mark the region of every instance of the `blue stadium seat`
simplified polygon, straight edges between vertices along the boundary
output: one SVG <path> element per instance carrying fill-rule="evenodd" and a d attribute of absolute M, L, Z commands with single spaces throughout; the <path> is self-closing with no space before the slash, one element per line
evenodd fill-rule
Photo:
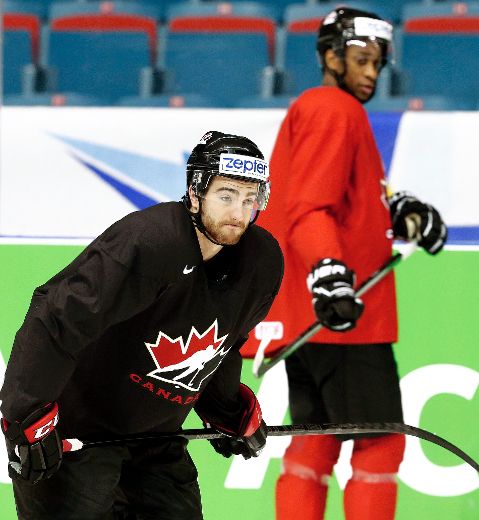
<path fill-rule="evenodd" d="M 284 15 L 285 11 L 289 5 L 293 4 L 298 2 L 300 0 L 256 0 L 257 3 L 260 4 L 265 8 L 273 10 L 276 12 L 275 18 L 280 22 L 282 22 Z M 234 8 L 237 4 L 244 3 L 244 0 L 229 0 L 224 3 L 231 4 Z M 206 4 L 210 3 L 210 0 L 203 0 L 202 3 Z"/>
<path fill-rule="evenodd" d="M 268 74 L 271 70 L 267 39 L 266 35 L 261 33 L 197 32 L 170 32 L 167 37 L 165 59 L 165 65 L 167 73 L 171 79 L 171 91 L 178 94 L 194 91 L 199 94 L 218 98 L 223 106 L 234 106 L 237 99 L 254 94 L 263 94 L 267 82 Z"/>
<path fill-rule="evenodd" d="M 270 18 L 277 21 L 281 20 L 283 13 L 281 9 L 273 2 L 269 3 L 249 1 L 228 2 L 214 1 L 204 1 L 200 2 L 188 1 L 170 5 L 166 10 L 166 21 L 179 17 L 235 16 L 258 17 Z"/>
<path fill-rule="evenodd" d="M 401 68 L 403 76 L 402 81 L 402 89 L 404 93 L 413 96 L 419 96 L 439 94 L 471 101 L 478 99 L 479 95 L 479 35 L 451 34 L 413 34 L 405 33 L 403 37 L 402 48 Z"/>
<path fill-rule="evenodd" d="M 475 103 L 479 96 L 479 2 L 461 3 L 444 2 L 430 5 L 417 5 L 406 6 L 404 10 L 404 24 L 402 37 L 400 66 L 401 72 L 401 92 L 411 96 L 440 95 L 471 103 Z"/>
<path fill-rule="evenodd" d="M 153 18 L 132 13 L 109 12 L 76 13 L 51 19 L 49 26 L 45 30 L 46 44 L 43 50 L 42 63 L 48 72 L 48 90 L 56 92 L 77 92 L 81 94 L 110 98 L 113 104 L 119 97 L 151 93 L 154 82 L 154 66 L 156 62 L 157 36 L 157 22 Z"/>
<path fill-rule="evenodd" d="M 450 19 L 454 17 L 462 19 L 461 23 L 468 23 L 467 19 L 479 15 L 479 1 L 456 2 L 446 1 L 432 1 L 422 2 L 410 2 L 405 4 L 402 10 L 402 19 L 404 23 L 414 19 L 419 20 Z"/>
<path fill-rule="evenodd" d="M 38 15 L 45 21 L 47 21 L 49 17 L 49 12 L 52 6 L 56 4 L 68 3 L 71 4 L 73 3 L 82 4 L 98 0 L 3 0 L 3 6 L 4 12 L 8 5 L 8 10 L 10 10 L 10 4 L 19 4 L 18 11 L 16 12 L 29 12 Z"/>
<path fill-rule="evenodd" d="M 277 26 L 269 10 L 264 9 L 258 4 L 248 2 L 235 4 L 217 2 L 205 5 L 202 9 L 194 9 L 192 14 L 175 15 L 170 18 L 168 24 L 168 32 L 173 33 L 182 33 L 193 32 L 209 34 L 214 33 L 230 33 L 234 34 L 245 33 L 258 33 L 264 35 L 267 39 L 271 63 L 273 62 L 275 50 Z M 171 12 L 176 11 L 171 8 Z"/>
<path fill-rule="evenodd" d="M 49 11 L 49 18 L 52 19 L 71 15 L 90 14 L 98 13 L 103 14 L 119 13 L 140 15 L 150 17 L 158 21 L 163 17 L 165 9 L 165 3 L 157 0 L 88 0 L 90 1 L 55 0 L 51 5 Z"/>
<path fill-rule="evenodd" d="M 56 107 L 69 106 L 104 106 L 108 104 L 108 100 L 93 96 L 86 96 L 79 94 L 66 92 L 61 94 L 40 93 L 34 94 L 10 95 L 4 96 L 3 101 L 4 105 L 11 106 L 52 106 Z"/>
<path fill-rule="evenodd" d="M 321 68 L 316 55 L 316 41 L 317 37 L 315 32 L 294 32 L 286 34 L 284 58 L 284 63 L 282 92 L 292 95 L 297 95 L 306 89 L 320 85 L 322 78 Z"/>
<path fill-rule="evenodd" d="M 287 32 L 307 32 L 316 33 L 323 18 L 337 6 L 327 5 L 329 4 L 317 4 L 300 3 L 290 5 L 285 9 L 284 22 Z"/>
<path fill-rule="evenodd" d="M 1 11 L 4 13 L 27 14 L 33 15 L 37 17 L 41 20 L 47 19 L 48 9 L 48 4 L 47 0 L 43 1 L 31 0 L 4 0 L 1 4 Z"/>
<path fill-rule="evenodd" d="M 5 12 L 2 16 L 3 34 L 3 73 L 2 77 L 3 91 L 6 94 L 18 94 L 33 89 L 35 85 L 40 42 L 40 20 L 38 16 L 29 12 L 20 12 L 16 11 Z"/>
<path fill-rule="evenodd" d="M 211 97 L 207 97 L 199 94 L 184 94 L 180 95 L 170 94 L 164 94 L 162 95 L 158 95 L 146 97 L 134 96 L 130 96 L 122 98 L 116 103 L 120 106 L 139 107 L 158 107 L 181 108 L 213 108 L 218 107 L 221 103 L 217 100 Z"/>
<path fill-rule="evenodd" d="M 48 67 L 50 80 L 50 89 L 59 92 L 77 91 L 82 94 L 110 98 L 113 102 L 120 97 L 128 95 L 138 95 L 141 91 L 141 76 L 144 71 L 148 71 L 151 63 L 151 58 L 147 35 L 143 33 L 131 32 L 98 32 L 50 31 L 48 35 L 48 51 L 45 63 Z"/>
<path fill-rule="evenodd" d="M 403 96 L 392 96 L 394 97 L 382 98 L 378 97 L 373 99 L 364 105 L 368 112 L 382 111 L 387 112 L 418 111 L 439 111 L 462 110 L 470 110 L 474 108 L 473 104 L 458 100 L 441 96 L 425 96 L 421 97 Z"/>
<path fill-rule="evenodd" d="M 23 75 L 24 67 L 32 63 L 32 44 L 30 36 L 27 31 L 16 31 L 4 30 L 3 52 L 4 56 L 3 61 L 3 67 L 4 71 L 3 78 L 3 92 L 6 94 L 21 93 L 23 89 Z"/>

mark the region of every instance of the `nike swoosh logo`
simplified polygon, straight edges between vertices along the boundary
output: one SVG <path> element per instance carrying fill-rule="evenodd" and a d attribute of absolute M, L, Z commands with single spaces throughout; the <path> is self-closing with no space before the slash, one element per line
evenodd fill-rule
<path fill-rule="evenodd" d="M 196 266 L 192 266 L 191 268 L 188 268 L 188 265 L 186 265 L 183 270 L 183 274 L 189 274 L 193 271 Z"/>

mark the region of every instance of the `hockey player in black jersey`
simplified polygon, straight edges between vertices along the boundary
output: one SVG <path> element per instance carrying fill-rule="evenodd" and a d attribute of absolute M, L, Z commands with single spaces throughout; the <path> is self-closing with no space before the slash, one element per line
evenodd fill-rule
<path fill-rule="evenodd" d="M 17 333 L 1 391 L 2 429 L 5 435 L 18 515 L 22 519 L 104 519 L 109 518 L 202 519 L 202 510 L 196 469 L 187 451 L 186 441 L 178 436 L 156 443 L 129 443 L 62 454 L 62 439 L 75 436 L 83 439 L 115 437 L 137 433 L 178 431 L 193 407 L 204 421 L 225 434 L 224 438 L 210 442 L 222 455 L 240 454 L 247 458 L 258 455 L 266 440 L 266 429 L 254 393 L 240 382 L 241 364 L 240 348 L 255 325 L 265 317 L 278 290 L 283 272 L 283 256 L 273 236 L 253 223 L 259 211 L 265 209 L 269 194 L 268 166 L 256 144 L 244 137 L 212 131 L 205 134 L 190 156 L 187 167 L 187 192 L 182 202 L 162 203 L 126 216 L 101 234 L 69 265 L 34 292 L 25 321 Z"/>

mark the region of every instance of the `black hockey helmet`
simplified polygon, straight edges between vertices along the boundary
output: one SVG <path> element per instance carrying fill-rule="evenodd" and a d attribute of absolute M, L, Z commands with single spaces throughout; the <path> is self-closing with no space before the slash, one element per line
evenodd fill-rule
<path fill-rule="evenodd" d="M 261 210 L 266 208 L 270 193 L 269 166 L 262 153 L 254 142 L 246 137 L 214 131 L 208 131 L 201 139 L 192 152 L 187 162 L 187 192 L 183 198 L 183 202 L 189 211 L 194 224 L 212 243 L 223 245 L 213 239 L 208 232 L 201 219 L 201 207 L 202 199 L 206 193 L 212 176 L 220 176 L 258 183 L 258 188 L 256 200 L 256 206 L 251 215 L 250 224 L 255 222 Z M 193 192 L 198 198 L 200 206 L 200 211 L 196 213 L 191 211 L 191 202 L 188 189 L 191 186 Z"/>
<path fill-rule="evenodd" d="M 317 50 L 324 67 L 324 56 L 327 50 L 332 49 L 339 56 L 344 58 L 345 54 L 345 50 L 348 45 L 357 41 L 374 41 L 379 44 L 382 54 L 382 67 L 387 63 L 388 53 L 391 45 L 393 29 L 392 25 L 377 15 L 366 11 L 345 7 L 338 7 L 327 15 L 319 27 L 317 43 Z"/>
<path fill-rule="evenodd" d="M 208 131 L 201 139 L 192 152 L 187 162 L 187 187 L 191 186 L 195 195 L 200 198 L 205 195 L 212 176 L 222 176 L 258 183 L 257 211 L 264 210 L 268 202 L 270 190 L 269 175 L 269 166 L 262 153 L 254 142 L 245 137 L 231 134 L 227 134 L 217 131 Z M 187 193 L 187 203 L 189 198 Z"/>

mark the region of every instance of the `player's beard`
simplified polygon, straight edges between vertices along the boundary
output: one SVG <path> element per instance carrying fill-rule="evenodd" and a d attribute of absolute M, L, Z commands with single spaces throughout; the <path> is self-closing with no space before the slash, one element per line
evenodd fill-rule
<path fill-rule="evenodd" d="M 233 245 L 239 242 L 247 227 L 247 224 L 235 221 L 216 221 L 206 212 L 202 210 L 201 220 L 209 236 L 217 243 L 223 245 Z M 234 228 L 228 227 L 228 224 L 236 226 Z"/>

